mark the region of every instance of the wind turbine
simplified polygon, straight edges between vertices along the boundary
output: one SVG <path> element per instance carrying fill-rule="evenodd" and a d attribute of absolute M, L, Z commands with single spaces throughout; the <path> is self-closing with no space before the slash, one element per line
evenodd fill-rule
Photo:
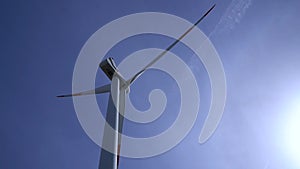
<path fill-rule="evenodd" d="M 68 97 L 88 95 L 95 94 L 106 93 L 110 93 L 107 110 L 106 118 L 107 124 L 105 124 L 104 129 L 103 140 L 102 145 L 107 146 L 113 147 L 113 153 L 109 152 L 102 148 L 101 153 L 99 165 L 98 169 L 117 169 L 119 164 L 119 157 L 121 142 L 121 136 L 123 125 L 125 106 L 125 97 L 129 92 L 131 84 L 136 80 L 148 69 L 167 53 L 169 51 L 182 39 L 195 27 L 212 11 L 215 6 L 215 3 L 196 23 L 185 32 L 175 41 L 149 63 L 142 69 L 133 76 L 126 81 L 118 70 L 114 62 L 113 58 L 108 58 L 100 63 L 99 66 L 106 75 L 111 81 L 111 84 L 109 84 L 90 90 L 72 94 L 62 95 L 56 97 Z M 113 134 L 109 133 L 107 129 L 111 126 L 115 131 Z"/>

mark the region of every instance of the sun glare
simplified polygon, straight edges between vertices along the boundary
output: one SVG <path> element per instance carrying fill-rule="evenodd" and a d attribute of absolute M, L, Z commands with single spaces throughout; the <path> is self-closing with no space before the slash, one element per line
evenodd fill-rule
<path fill-rule="evenodd" d="M 290 156 L 290 158 L 294 161 L 295 159 L 297 163 L 300 158 L 300 105 L 297 105 L 295 107 L 291 108 L 291 112 L 289 112 L 289 119 L 286 124 L 285 136 L 285 140 L 287 145 L 287 152 Z M 299 104 L 300 104 L 300 102 L 298 103 Z"/>

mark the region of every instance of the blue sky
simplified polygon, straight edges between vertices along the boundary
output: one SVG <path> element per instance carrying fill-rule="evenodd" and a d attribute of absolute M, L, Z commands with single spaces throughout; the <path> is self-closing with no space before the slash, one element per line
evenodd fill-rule
<path fill-rule="evenodd" d="M 47 168 L 97 169 L 99 156 L 99 147 L 89 139 L 78 122 L 71 99 L 56 99 L 56 95 L 70 92 L 72 87 L 72 75 L 75 62 L 79 52 L 84 43 L 94 32 L 107 23 L 122 16 L 138 12 L 154 11 L 173 14 L 194 22 L 213 4 L 217 3 L 216 9 L 198 26 L 210 37 L 220 56 L 226 73 L 228 93 L 226 107 L 221 123 L 212 138 L 204 144 L 198 144 L 198 138 L 209 107 L 210 95 L 209 79 L 203 65 L 190 51 L 180 44 L 172 50 L 192 67 L 201 91 L 201 108 L 195 125 L 185 139 L 173 149 L 159 156 L 143 159 L 121 158 L 120 169 L 135 168 L 172 168 L 176 169 L 187 168 L 227 169 L 260 169 L 294 169 L 299 168 L 300 146 L 293 142 L 299 133 L 300 115 L 300 83 L 299 79 L 300 69 L 300 20 L 299 1 L 293 0 L 282 1 L 278 0 L 245 0 L 201 1 L 197 0 L 177 1 L 143 1 L 139 0 L 125 1 L 84 1 L 80 0 L 70 1 L 39 1 L 35 0 L 17 1 L 1 1 L 1 50 L 2 54 L 1 69 L 1 84 L 0 143 L 0 168 L 29 168 L 34 169 Z M 140 109 L 146 109 L 149 105 L 146 94 L 154 87 L 149 84 L 149 80 L 157 80 L 153 86 L 166 89 L 166 95 L 171 98 L 167 110 L 160 121 L 152 127 L 127 123 L 125 133 L 141 136 L 159 133 L 170 125 L 176 116 L 173 112 L 178 101 L 175 87 L 169 88 L 173 81 L 164 74 L 149 70 L 132 88 L 132 102 Z M 110 51 L 115 57 L 117 64 L 131 52 L 148 47 L 166 48 L 172 39 L 159 36 L 138 36 L 120 43 Z M 97 97 L 101 109 L 105 110 L 107 95 Z M 109 82 L 99 70 L 97 83 L 102 84 Z M 146 89 L 141 92 L 133 92 L 142 86 Z M 163 85 L 155 78 L 162 79 Z"/>

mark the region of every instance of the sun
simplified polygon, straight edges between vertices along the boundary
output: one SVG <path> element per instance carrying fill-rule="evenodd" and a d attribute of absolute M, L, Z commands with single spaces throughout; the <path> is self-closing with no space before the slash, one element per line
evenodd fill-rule
<path fill-rule="evenodd" d="M 296 160 L 298 161 L 300 158 L 300 101 L 295 107 L 291 108 L 291 112 L 289 114 L 289 119 L 286 124 L 285 137 L 285 141 L 287 148 L 287 152 L 290 156 L 291 159 Z"/>

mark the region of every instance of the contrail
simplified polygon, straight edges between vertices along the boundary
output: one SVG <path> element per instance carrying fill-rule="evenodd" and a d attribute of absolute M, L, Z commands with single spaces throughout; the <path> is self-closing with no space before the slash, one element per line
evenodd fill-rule
<path fill-rule="evenodd" d="M 253 0 L 232 0 L 231 2 L 224 13 L 219 21 L 216 25 L 215 27 L 208 35 L 199 46 L 200 46 L 208 40 L 213 36 L 218 34 L 227 33 L 228 33 L 233 30 L 237 23 L 238 24 L 239 23 L 246 12 L 246 11 L 250 6 L 251 5 Z M 190 59 L 191 64 L 189 65 L 192 65 L 193 61 L 191 60 Z M 195 53 L 191 56 L 195 56 L 196 55 Z"/>
<path fill-rule="evenodd" d="M 232 0 L 232 2 L 231 2 L 223 15 L 220 20 L 215 27 L 215 29 L 210 33 L 208 37 L 220 33 L 227 33 L 234 29 L 237 24 L 239 23 L 246 12 L 246 11 L 252 3 L 252 0 Z"/>

